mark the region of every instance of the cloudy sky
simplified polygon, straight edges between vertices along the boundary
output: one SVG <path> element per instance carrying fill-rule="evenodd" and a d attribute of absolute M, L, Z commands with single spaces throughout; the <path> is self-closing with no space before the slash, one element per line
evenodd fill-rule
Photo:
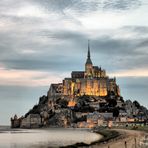
<path fill-rule="evenodd" d="M 83 70 L 87 51 L 87 40 L 90 39 L 91 49 L 91 54 L 94 65 L 102 66 L 110 77 L 116 76 L 121 89 L 121 93 L 124 99 L 136 99 L 143 105 L 148 106 L 148 38 L 148 0 L 0 0 L 0 125 L 5 124 L 9 124 L 9 118 L 16 113 L 19 115 L 25 114 L 33 105 L 37 103 L 39 97 L 47 93 L 51 82 L 61 82 L 64 77 L 69 77 L 72 70 Z"/>

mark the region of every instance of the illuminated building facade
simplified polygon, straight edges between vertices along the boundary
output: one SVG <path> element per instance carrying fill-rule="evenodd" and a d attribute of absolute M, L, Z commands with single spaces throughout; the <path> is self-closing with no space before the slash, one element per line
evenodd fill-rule
<path fill-rule="evenodd" d="M 85 65 L 85 71 L 72 71 L 71 76 L 71 78 L 65 78 L 62 83 L 58 84 L 60 85 L 60 95 L 62 91 L 63 96 L 76 96 L 87 95 L 104 97 L 108 95 L 109 93 L 113 93 L 118 96 L 120 96 L 120 92 L 119 87 L 116 83 L 116 79 L 115 78 L 111 79 L 106 75 L 106 71 L 100 67 L 96 66 L 93 66 L 92 59 L 91 61 L 90 49 L 89 42 L 88 44 L 88 48 L 87 59 Z M 53 90 L 52 84 L 49 90 L 50 95 L 53 94 L 54 90 L 56 92 L 59 92 L 54 89 Z M 58 85 L 57 83 L 57 88 L 59 88 Z"/>

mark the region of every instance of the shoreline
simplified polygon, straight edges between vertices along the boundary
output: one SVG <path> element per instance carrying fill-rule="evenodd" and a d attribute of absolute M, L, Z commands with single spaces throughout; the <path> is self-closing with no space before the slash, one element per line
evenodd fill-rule
<path fill-rule="evenodd" d="M 92 142 L 91 144 L 79 143 L 74 144 L 76 145 L 66 146 L 66 148 L 71 147 L 76 147 L 87 146 L 85 147 L 93 146 L 95 148 L 96 145 L 96 148 L 99 146 L 107 146 L 105 147 L 109 146 L 109 145 L 114 143 L 115 144 L 121 142 L 123 144 L 127 141 L 129 140 L 127 139 L 137 140 L 137 144 L 144 135 L 148 135 L 148 128 L 147 126 L 145 127 L 139 127 L 135 129 L 131 128 L 111 128 L 113 129 L 105 128 L 100 128 L 92 130 L 94 132 L 103 136 L 103 138 L 98 141 Z M 111 135 L 109 136 L 108 134 L 110 133 Z M 107 132 L 109 133 L 106 133 Z M 135 136 L 136 135 L 138 136 Z M 134 144 L 134 141 L 133 142 Z"/>
<path fill-rule="evenodd" d="M 80 148 L 84 146 L 89 148 L 91 145 L 94 148 L 98 148 L 99 146 L 103 148 L 110 147 L 110 145 L 115 148 L 120 146 L 120 148 L 125 147 L 124 144 L 127 143 L 129 145 L 139 145 L 140 140 L 146 135 L 147 135 L 148 132 L 141 130 L 125 129 L 120 128 L 120 129 L 113 128 L 111 129 L 106 128 L 104 129 L 97 129 L 93 130 L 93 132 L 99 134 L 103 136 L 103 138 L 97 141 L 93 142 L 90 144 L 81 143 L 77 143 L 73 145 L 69 145 L 64 147 L 59 147 L 62 148 L 68 148 L 72 147 L 73 148 L 78 148 L 76 147 Z M 136 140 L 137 143 L 135 143 L 135 138 Z M 116 146 L 117 145 L 119 146 Z"/>
<path fill-rule="evenodd" d="M 91 131 L 102 136 L 103 137 L 99 140 L 95 141 L 90 144 L 82 143 L 84 142 L 80 143 L 77 143 L 73 145 L 63 146 L 65 147 L 59 147 L 62 148 L 75 148 L 83 146 L 87 147 L 92 146 L 98 146 L 102 144 L 107 143 L 113 140 L 118 139 L 122 139 L 124 135 L 119 132 L 115 131 L 116 130 L 111 130 L 107 128 L 108 129 L 100 129 L 102 130 L 98 129 L 92 130 Z"/>
<path fill-rule="evenodd" d="M 106 143 L 101 143 L 97 145 L 96 148 L 97 148 L 98 145 L 99 146 L 103 148 L 110 147 L 117 148 L 121 147 L 119 148 L 131 147 L 135 147 L 140 146 L 140 142 L 147 134 L 148 136 L 147 132 L 140 130 L 136 130 L 122 129 L 118 129 L 114 128 L 110 130 L 114 131 L 112 130 L 119 132 L 120 134 L 121 135 L 117 137 L 109 140 L 109 141 L 104 142 Z M 93 147 L 95 148 L 95 146 Z"/>

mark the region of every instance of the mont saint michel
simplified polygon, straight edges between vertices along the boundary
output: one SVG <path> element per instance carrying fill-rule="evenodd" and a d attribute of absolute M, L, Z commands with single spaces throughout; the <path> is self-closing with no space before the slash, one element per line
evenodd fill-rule
<path fill-rule="evenodd" d="M 105 148 L 141 148 L 148 147 L 148 53 L 148 0 L 0 0 L 0 148 L 33 148 L 66 147 Z"/>
<path fill-rule="evenodd" d="M 94 61 L 91 60 L 91 49 L 88 41 L 88 45 L 86 61 L 84 67 L 84 71 L 71 71 L 71 77 L 65 79 L 60 83 L 55 84 L 51 84 L 47 93 L 47 96 L 45 95 L 39 98 L 39 103 L 31 109 L 23 116 L 19 118 L 15 115 L 11 120 L 11 127 L 14 128 L 19 127 L 24 128 L 47 127 L 62 127 L 89 128 L 93 128 L 103 126 L 107 126 L 112 127 L 112 125 L 119 125 L 132 124 L 136 122 L 141 123 L 146 123 L 147 117 L 147 109 L 139 104 L 136 100 L 133 102 L 129 100 L 125 101 L 121 95 L 119 86 L 116 82 L 116 77 L 111 78 L 107 75 L 106 70 L 101 67 L 95 66 L 93 65 Z"/>

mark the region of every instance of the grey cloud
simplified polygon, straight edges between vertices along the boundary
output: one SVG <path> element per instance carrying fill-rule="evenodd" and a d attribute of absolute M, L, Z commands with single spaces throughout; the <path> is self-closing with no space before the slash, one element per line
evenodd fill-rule
<path fill-rule="evenodd" d="M 146 46 L 143 43 L 145 39 L 136 39 L 138 40 L 133 39 L 127 40 L 129 39 L 114 39 L 110 38 L 106 37 L 108 38 L 97 39 L 99 40 L 92 41 L 92 47 L 95 52 L 104 56 L 109 60 L 106 61 L 110 61 L 107 63 L 113 63 L 116 68 L 117 66 L 117 69 L 126 69 L 147 67 L 148 68 L 147 58 L 148 54 L 146 52 L 146 48 L 145 51 L 140 49 Z"/>
<path fill-rule="evenodd" d="M 106 0 L 104 3 L 103 9 L 104 8 L 105 9 L 109 9 L 114 10 L 112 9 L 119 10 L 123 10 L 134 9 L 140 6 L 141 5 L 141 1 L 137 0 Z"/>
<path fill-rule="evenodd" d="M 7 65 L 7 68 L 15 69 L 19 69 L 34 70 L 53 71 L 66 71 L 66 69 L 71 70 L 72 70 L 72 69 L 68 67 L 68 65 L 70 66 L 75 65 L 73 64 L 77 62 L 70 63 L 70 65 L 68 64 L 70 60 L 71 59 L 67 57 L 65 58 L 64 58 L 60 56 L 53 56 L 52 58 L 44 59 L 39 59 L 39 57 L 37 58 L 32 59 L 32 60 L 27 58 L 25 59 L 26 58 L 20 59 L 13 59 L 5 60 L 1 61 L 6 64 L 4 65 Z M 57 59 L 61 58 L 60 59 L 60 60 Z M 64 67 L 66 67 L 67 65 L 67 68 Z"/>
<path fill-rule="evenodd" d="M 110 36 L 106 36 L 104 37 L 99 37 L 99 38 L 94 40 L 93 42 L 92 40 L 92 47 L 96 52 L 100 52 L 104 54 L 116 55 L 120 55 L 127 56 L 130 54 L 135 55 L 139 54 L 143 55 L 143 53 L 141 52 L 136 50 L 138 45 L 139 45 L 145 40 L 143 39 L 126 39 L 122 38 L 118 39 L 115 39 Z"/>
<path fill-rule="evenodd" d="M 31 36 L 27 39 L 28 34 L 22 38 L 17 37 L 12 35 L 12 36 L 1 34 L 1 38 L 0 49 L 2 54 L 0 55 L 1 63 L 4 63 L 8 68 L 19 69 L 27 69 L 59 71 L 70 71 L 74 69 L 80 69 L 80 65 L 83 66 L 85 60 L 87 49 L 87 43 L 88 37 L 86 33 L 68 31 L 66 30 L 57 31 L 45 30 L 40 30 L 37 34 L 29 35 Z M 147 53 L 140 49 L 146 46 L 144 43 L 147 40 L 142 38 L 132 39 L 123 39 L 125 38 L 113 39 L 112 34 L 107 36 L 101 36 L 94 38 L 92 38 L 91 43 L 92 58 L 99 59 L 96 63 L 99 62 L 99 64 L 103 65 L 109 69 L 110 69 L 110 62 L 115 66 L 111 68 L 112 70 L 119 69 L 127 69 L 141 67 L 148 67 L 147 62 Z M 22 51 L 27 49 L 31 49 L 35 51 L 35 53 L 27 54 L 23 54 Z M 40 42 L 40 38 L 42 40 L 46 39 L 46 42 Z M 54 42 L 52 44 L 51 42 L 53 38 Z"/>
<path fill-rule="evenodd" d="M 0 33 L 0 41 L 1 39 L 0 47 L 0 51 L 1 53 L 0 58 L 0 62 L 4 64 L 8 69 L 25 69 L 46 70 L 51 70 L 49 71 L 58 70 L 59 71 L 68 69 L 72 70 L 72 67 L 75 67 L 75 64 L 79 66 L 79 61 L 71 61 L 71 57 L 73 57 L 73 55 L 71 54 L 75 47 L 76 46 L 77 49 L 80 49 L 76 44 L 73 48 L 73 44 L 69 44 L 73 41 L 69 39 L 70 43 L 67 41 L 69 37 L 66 37 L 63 44 L 61 43 L 55 42 L 55 44 L 51 43 L 51 39 L 50 38 L 48 43 L 48 38 L 46 39 L 46 43 L 39 40 L 44 40 L 44 38 L 41 33 L 41 36 L 30 35 L 28 33 L 22 36 L 21 34 L 17 36 L 15 35 L 17 34 L 11 35 L 13 34 L 6 35 L 2 33 Z M 28 53 L 26 54 L 22 52 L 28 49 L 30 49 L 34 51 L 33 53 Z M 65 68 L 68 63 L 72 66 L 67 66 L 67 68 Z M 60 40 L 63 37 L 59 37 Z M 76 35 L 73 35 L 73 39 L 74 37 Z M 76 38 L 79 36 L 77 34 Z M 29 38 L 28 39 L 28 34 L 29 36 Z"/>
<path fill-rule="evenodd" d="M 57 30 L 53 31 L 49 30 L 44 30 L 43 32 L 43 29 L 40 33 L 41 36 L 51 38 L 57 40 L 63 40 L 67 41 L 68 40 L 79 41 L 80 39 L 83 40 L 88 40 L 87 33 L 72 31 L 65 30 L 55 31 Z"/>
<path fill-rule="evenodd" d="M 66 10 L 70 10 L 68 9 L 75 11 L 75 13 L 85 13 L 100 10 L 125 10 L 134 9 L 140 6 L 141 5 L 141 1 L 137 0 L 105 0 L 101 1 L 93 0 L 59 0 L 49 0 L 51 1 L 45 0 L 31 0 L 35 3 L 39 3 L 38 4 L 43 6 L 46 9 L 51 11 L 55 11 L 60 12 L 64 14 Z"/>
<path fill-rule="evenodd" d="M 136 44 L 131 41 L 132 40 L 120 39 L 113 39 L 113 38 L 109 36 L 104 36 L 106 37 L 101 37 L 93 41 L 92 42 L 92 46 L 93 48 L 96 52 L 100 52 L 104 54 L 110 54 L 117 55 L 121 54 L 128 55 L 130 53 L 136 52 L 134 51 L 133 50 L 135 46 L 136 48 Z"/>
<path fill-rule="evenodd" d="M 110 35 L 103 35 L 90 39 L 91 41 L 91 46 L 95 52 L 98 52 L 104 54 L 111 54 L 118 55 L 123 54 L 121 55 L 128 56 L 129 54 L 138 55 L 143 55 L 145 54 L 141 51 L 137 50 L 136 51 L 137 47 L 145 47 L 147 42 L 147 38 L 139 38 L 137 34 L 137 36 L 133 36 L 133 38 L 121 38 L 123 37 L 117 38 L 119 39 L 112 37 L 114 36 L 114 32 Z M 79 47 L 82 43 L 83 47 L 87 44 L 87 40 L 89 39 L 89 35 L 87 33 L 75 32 L 63 30 L 63 31 L 61 30 L 60 32 L 54 31 L 55 32 L 49 31 L 45 31 L 41 33 L 43 37 L 53 38 L 56 40 L 66 41 L 67 42 L 71 42 L 71 44 L 75 44 L 76 43 Z M 144 34 L 144 30 L 141 30 L 141 34 Z M 74 49 L 77 50 L 79 50 L 79 48 Z M 145 29 L 147 29 L 146 26 Z M 140 34 L 140 29 L 139 32 Z"/>
<path fill-rule="evenodd" d="M 148 27 L 146 26 L 125 26 L 121 28 L 126 31 L 133 32 L 137 33 L 137 35 L 140 34 L 147 34 L 148 32 Z"/>
<path fill-rule="evenodd" d="M 7 68 L 22 69 L 55 70 L 64 70 L 67 63 L 71 65 L 70 70 L 78 68 L 84 60 L 82 58 L 82 54 L 85 58 L 87 47 L 87 40 L 89 39 L 89 35 L 85 32 L 79 31 L 75 31 L 61 30 L 57 30 L 43 29 L 40 26 L 42 20 L 35 18 L 20 18 L 13 16 L 7 16 L 1 15 L 1 19 L 4 19 L 8 21 L 15 22 L 15 27 L 5 31 L 0 31 L 0 51 L 1 53 L 0 58 L 0 62 L 5 64 Z M 95 32 L 95 36 L 98 34 L 98 37 L 94 37 L 90 38 L 92 51 L 95 52 L 94 59 L 98 57 L 103 60 L 99 61 L 101 65 L 105 64 L 104 65 L 109 68 L 110 63 L 112 63 L 119 68 L 129 68 L 139 66 L 144 66 L 148 67 L 145 52 L 139 50 L 143 48 L 147 47 L 147 38 L 139 38 L 139 34 L 143 35 L 147 34 L 148 27 L 142 26 L 126 26 L 120 29 L 130 32 L 137 32 L 136 36 L 130 39 L 126 39 L 122 38 L 116 39 L 113 38 L 115 32 L 113 32 L 109 35 L 99 35 L 99 32 Z M 56 4 L 63 1 L 54 1 L 44 1 L 46 2 L 50 2 L 57 6 L 55 9 L 62 6 Z M 64 4 L 61 10 L 65 9 L 64 5 L 68 5 L 65 7 L 68 8 L 71 3 L 76 1 L 64 1 L 69 4 Z M 35 53 L 25 54 L 22 52 L 26 50 L 33 50 Z M 109 59 L 107 63 L 102 57 Z M 122 65 L 118 60 L 122 61 Z"/>
<path fill-rule="evenodd" d="M 138 46 L 139 47 L 144 47 L 142 48 L 146 47 L 147 49 L 148 45 L 148 39 L 146 39 L 142 41 Z"/>
<path fill-rule="evenodd" d="M 23 5 L 27 3 L 33 4 L 37 4 L 44 7 L 47 10 L 54 11 L 63 12 L 68 9 L 74 10 L 80 12 L 85 12 L 94 11 L 102 9 L 107 9 L 124 10 L 134 8 L 135 8 L 141 5 L 142 3 L 142 1 L 138 0 L 101 0 L 103 1 L 95 0 L 25 0 L 27 1 L 19 0 L 1 0 L 0 3 L 0 10 L 5 10 L 5 8 L 7 8 L 11 6 L 11 9 L 16 9 Z"/>
<path fill-rule="evenodd" d="M 46 9 L 50 11 L 55 11 L 60 12 L 64 14 L 65 12 L 65 10 L 75 10 L 76 12 L 80 12 L 93 11 L 97 10 L 97 8 L 98 2 L 93 0 L 88 1 L 78 0 L 80 1 L 76 0 L 49 0 L 51 1 L 45 0 L 31 0 L 35 3 L 37 3 L 41 5 Z"/>

